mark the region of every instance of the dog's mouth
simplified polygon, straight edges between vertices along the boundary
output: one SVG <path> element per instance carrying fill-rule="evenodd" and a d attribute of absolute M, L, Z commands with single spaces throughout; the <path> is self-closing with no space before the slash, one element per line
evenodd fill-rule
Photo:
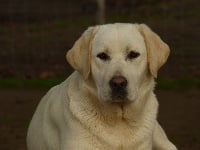
<path fill-rule="evenodd" d="M 117 91 L 113 90 L 112 91 L 110 95 L 111 95 L 111 101 L 114 102 L 124 102 L 128 101 L 127 96 L 128 95 L 126 90 L 115 90 Z"/>

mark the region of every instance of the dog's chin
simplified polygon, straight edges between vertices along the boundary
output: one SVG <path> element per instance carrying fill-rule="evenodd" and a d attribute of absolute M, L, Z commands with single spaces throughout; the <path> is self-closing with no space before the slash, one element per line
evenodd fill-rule
<path fill-rule="evenodd" d="M 109 94 L 107 95 L 103 95 L 99 94 L 98 97 L 99 101 L 103 103 L 114 103 L 118 104 L 117 103 L 121 104 L 125 103 L 124 104 L 132 103 L 136 101 L 137 97 L 135 94 L 124 96 L 126 97 L 121 96 L 117 96 L 117 97 L 114 96 Z"/>
<path fill-rule="evenodd" d="M 106 97 L 108 98 L 104 98 L 102 99 L 104 103 L 109 103 L 113 104 L 111 103 L 115 104 L 114 103 L 118 104 L 122 104 L 125 103 L 123 104 L 128 103 L 134 102 L 130 100 L 126 97 Z"/>
<path fill-rule="evenodd" d="M 134 95 L 127 95 L 129 94 L 125 95 L 115 95 L 109 94 L 105 95 L 101 94 L 98 94 L 98 99 L 103 103 L 117 103 L 115 104 L 119 103 L 123 104 L 121 103 L 131 103 L 135 101 L 136 96 Z"/>
<path fill-rule="evenodd" d="M 115 100 L 112 99 L 108 101 L 110 102 L 108 103 L 117 104 L 121 104 L 119 105 L 123 104 L 127 104 L 133 102 L 127 99 L 113 99 Z"/>
<path fill-rule="evenodd" d="M 126 96 L 122 96 L 118 95 L 119 96 L 114 96 L 112 95 L 109 100 L 110 102 L 115 103 L 124 103 L 129 101 L 129 100 Z"/>

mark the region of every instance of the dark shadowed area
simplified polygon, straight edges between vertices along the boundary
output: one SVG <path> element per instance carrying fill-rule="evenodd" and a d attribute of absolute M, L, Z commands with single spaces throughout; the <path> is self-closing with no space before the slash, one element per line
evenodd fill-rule
<path fill-rule="evenodd" d="M 39 77 L 48 77 L 62 75 L 62 76 L 67 72 L 71 71 L 65 60 L 65 54 L 72 46 L 75 41 L 87 27 L 98 24 L 96 17 L 97 9 L 97 4 L 92 0 L 59 0 L 55 1 L 43 0 L 11 0 L 7 1 L 3 0 L 0 5 L 0 58 L 0 77 L 12 77 L 14 76 L 26 78 Z M 159 34 L 164 41 L 168 43 L 171 48 L 171 54 L 168 62 L 164 68 L 160 71 L 160 77 L 181 78 L 198 78 L 200 75 L 200 50 L 199 42 L 200 24 L 199 19 L 200 15 L 199 2 L 198 0 L 185 0 L 177 1 L 155 0 L 107 0 L 105 4 L 106 6 L 106 11 L 105 22 L 108 23 L 116 22 L 145 23 L 149 25 L 153 30 Z"/>
<path fill-rule="evenodd" d="M 123 22 L 136 23 L 144 23 L 150 26 L 171 48 L 171 54 L 167 63 L 159 72 L 158 87 L 156 91 L 160 104 L 160 108 L 159 119 L 161 124 L 166 131 L 169 137 L 180 150 L 199 150 L 200 148 L 200 83 L 200 46 L 199 42 L 200 38 L 200 6 L 200 0 L 105 0 L 105 13 L 99 12 L 97 1 L 91 0 L 15 0 L 1 0 L 0 5 L 0 134 L 0 150 L 26 150 L 25 139 L 28 125 L 35 110 L 41 98 L 51 86 L 59 83 L 71 73 L 72 69 L 67 63 L 65 59 L 65 54 L 72 46 L 75 41 L 88 26 L 96 25 L 103 21 L 106 23 Z"/>

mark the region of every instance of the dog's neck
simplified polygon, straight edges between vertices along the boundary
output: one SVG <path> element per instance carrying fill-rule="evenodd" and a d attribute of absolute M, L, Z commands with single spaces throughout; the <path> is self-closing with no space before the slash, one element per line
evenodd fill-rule
<path fill-rule="evenodd" d="M 94 82 L 91 80 L 86 81 L 82 79 L 80 80 L 79 81 L 79 89 L 84 91 L 83 92 L 85 97 L 89 97 L 87 99 L 87 107 L 91 106 L 90 108 L 92 109 L 101 120 L 109 124 L 115 124 L 123 121 L 124 122 L 131 122 L 133 123 L 141 119 L 141 118 L 143 111 L 147 111 L 144 109 L 147 109 L 146 106 L 149 106 L 155 98 L 153 91 L 154 87 L 154 80 L 150 78 L 148 79 L 149 80 L 148 82 L 144 82 L 141 86 L 141 89 L 139 89 L 139 97 L 135 100 L 132 102 L 123 102 L 119 103 L 115 102 L 111 103 L 107 102 L 101 102 L 97 97 L 97 92 Z M 146 86 L 143 89 L 142 87 Z"/>

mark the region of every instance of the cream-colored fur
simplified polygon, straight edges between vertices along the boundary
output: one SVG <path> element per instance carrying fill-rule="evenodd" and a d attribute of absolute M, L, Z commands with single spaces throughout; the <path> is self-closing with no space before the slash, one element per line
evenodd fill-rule
<path fill-rule="evenodd" d="M 157 117 L 158 103 L 156 97 L 153 92 L 154 88 L 154 77 L 157 77 L 158 70 L 166 61 L 169 54 L 169 47 L 152 31 L 146 25 L 140 24 L 123 24 L 117 23 L 92 27 L 85 31 L 67 54 L 67 60 L 76 71 L 64 82 L 52 88 L 42 99 L 33 117 L 28 131 L 27 140 L 28 150 L 176 150 L 176 147 L 170 142 L 156 119 Z M 127 80 L 127 97 L 122 100 L 113 100 L 111 96 L 111 89 L 109 85 L 110 78 L 117 75 L 124 76 Z M 133 50 L 141 54 L 136 58 L 130 61 L 126 55 Z M 109 55 L 110 59 L 106 61 L 100 59 L 96 56 L 103 51 Z"/>

